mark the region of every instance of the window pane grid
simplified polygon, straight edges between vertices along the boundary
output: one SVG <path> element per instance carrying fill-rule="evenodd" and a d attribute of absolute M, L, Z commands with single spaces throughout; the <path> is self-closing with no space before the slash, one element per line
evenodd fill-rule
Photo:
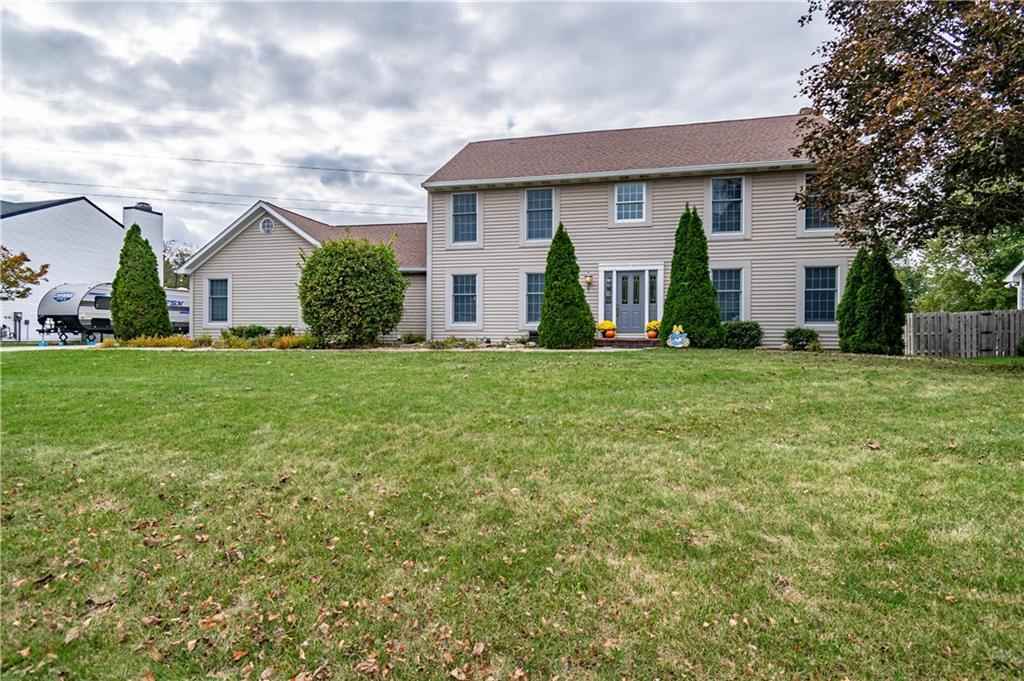
<path fill-rule="evenodd" d="M 548 240 L 552 238 L 553 220 L 553 189 L 543 189 L 527 190 L 526 197 L 527 206 L 526 210 L 527 216 L 527 240 Z"/>
<path fill-rule="evenodd" d="M 741 319 L 740 310 L 742 287 L 742 271 L 738 269 L 716 269 L 711 271 L 712 283 L 716 290 L 716 298 L 719 308 L 721 321 L 737 321 Z"/>
<path fill-rule="evenodd" d="M 529 323 L 536 323 L 540 321 L 541 309 L 543 300 L 544 286 L 544 273 L 528 273 L 526 276 L 526 321 Z"/>
<path fill-rule="evenodd" d="M 645 188 L 643 183 L 631 183 L 616 185 L 616 220 L 620 221 L 627 220 L 644 220 L 644 194 Z"/>
<path fill-rule="evenodd" d="M 452 275 L 452 322 L 457 323 L 476 323 L 476 275 Z"/>
<path fill-rule="evenodd" d="M 805 272 L 804 295 L 804 317 L 806 323 L 829 323 L 835 321 L 837 267 L 806 267 Z"/>
<path fill-rule="evenodd" d="M 836 228 L 830 221 L 828 211 L 813 204 L 813 198 L 816 193 L 811 187 L 816 175 L 808 175 L 806 178 L 806 192 L 807 198 L 806 200 L 804 230 L 826 229 L 831 230 Z"/>
<path fill-rule="evenodd" d="M 211 279 L 209 282 L 209 322 L 228 322 L 228 279 Z"/>
<path fill-rule="evenodd" d="M 719 233 L 742 232 L 742 178 L 712 179 L 712 233 Z"/>
<path fill-rule="evenodd" d="M 465 194 L 452 194 L 452 242 L 475 242 L 477 238 L 477 196 L 473 193 Z"/>

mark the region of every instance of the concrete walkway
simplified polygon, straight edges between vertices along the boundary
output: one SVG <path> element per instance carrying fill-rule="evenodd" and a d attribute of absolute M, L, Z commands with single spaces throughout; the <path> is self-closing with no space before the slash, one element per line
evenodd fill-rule
<path fill-rule="evenodd" d="M 90 346 L 82 344 L 61 346 L 55 343 L 52 343 L 44 347 L 36 345 L 10 345 L 0 344 L 0 352 L 36 351 L 90 349 L 98 346 Z"/>

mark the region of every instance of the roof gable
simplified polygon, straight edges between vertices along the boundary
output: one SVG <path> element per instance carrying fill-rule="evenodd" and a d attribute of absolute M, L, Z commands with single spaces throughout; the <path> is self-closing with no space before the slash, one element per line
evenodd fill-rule
<path fill-rule="evenodd" d="M 259 217 L 262 212 L 276 219 L 312 245 L 317 246 L 327 240 L 346 238 L 363 238 L 373 243 L 387 242 L 393 236 L 397 237 L 392 244 L 401 270 L 418 270 L 426 268 L 426 223 L 405 223 L 343 226 L 333 226 L 264 201 L 259 201 L 198 251 L 177 270 L 183 274 L 191 274 L 210 258 L 239 235 Z"/>
<path fill-rule="evenodd" d="M 81 201 L 85 202 L 94 209 L 109 219 L 115 224 L 123 229 L 122 223 L 98 206 L 85 196 L 79 196 L 64 199 L 48 200 L 29 202 L 16 202 L 4 201 L 0 202 L 0 217 L 5 219 L 32 212 L 56 207 Z"/>
<path fill-rule="evenodd" d="M 766 164 L 773 162 L 808 162 L 795 156 L 791 151 L 802 139 L 798 124 L 805 114 L 628 129 L 596 131 L 472 142 L 465 147 L 423 183 L 427 187 L 468 181 L 545 179 L 579 175 L 614 175 L 629 171 L 641 171 Z"/>

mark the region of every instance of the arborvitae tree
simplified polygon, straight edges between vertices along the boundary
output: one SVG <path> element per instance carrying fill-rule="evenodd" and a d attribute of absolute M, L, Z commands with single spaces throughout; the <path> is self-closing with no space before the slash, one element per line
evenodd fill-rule
<path fill-rule="evenodd" d="M 904 352 L 903 332 L 905 309 L 905 299 L 901 285 L 890 262 L 885 248 L 877 244 L 872 250 L 866 264 L 856 299 L 856 326 L 848 344 L 848 351 L 862 353 L 898 355 Z"/>
<path fill-rule="evenodd" d="M 549 248 L 545 272 L 544 293 L 538 330 L 540 345 L 547 348 L 585 348 L 593 346 L 596 328 L 594 319 L 579 280 L 579 267 L 576 259 L 574 247 L 563 225 L 560 223 Z"/>
<path fill-rule="evenodd" d="M 139 226 L 134 223 L 127 231 L 120 255 L 119 266 L 112 285 L 110 307 L 115 336 L 126 341 L 140 336 L 166 336 L 172 333 L 172 326 L 169 317 L 165 293 L 159 281 L 156 256 L 148 241 L 143 238 Z"/>
<path fill-rule="evenodd" d="M 857 327 L 857 311 L 856 306 L 858 294 L 863 284 L 865 271 L 870 255 L 867 247 L 860 247 L 851 265 L 845 283 L 843 296 L 838 306 L 836 313 L 840 350 L 844 352 L 853 352 L 852 348 L 854 343 L 853 337 Z"/>
<path fill-rule="evenodd" d="M 687 203 L 678 225 L 672 262 L 669 288 L 665 298 L 659 334 L 662 341 L 666 342 L 674 326 L 682 325 L 690 340 L 693 347 L 715 348 L 724 343 L 724 329 L 721 323 L 716 293 L 710 277 L 707 240 L 700 217 L 696 209 Z"/>

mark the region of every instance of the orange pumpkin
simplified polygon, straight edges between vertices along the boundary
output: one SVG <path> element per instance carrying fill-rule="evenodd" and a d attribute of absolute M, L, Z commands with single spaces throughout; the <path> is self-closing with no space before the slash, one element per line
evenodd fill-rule
<path fill-rule="evenodd" d="M 652 331 L 647 331 L 647 336 L 649 339 L 653 339 L 657 338 L 658 334 L 656 331 L 650 330 Z"/>
<path fill-rule="evenodd" d="M 605 338 L 606 338 L 610 339 L 615 337 L 616 333 L 614 330 L 607 330 L 604 332 Z"/>

